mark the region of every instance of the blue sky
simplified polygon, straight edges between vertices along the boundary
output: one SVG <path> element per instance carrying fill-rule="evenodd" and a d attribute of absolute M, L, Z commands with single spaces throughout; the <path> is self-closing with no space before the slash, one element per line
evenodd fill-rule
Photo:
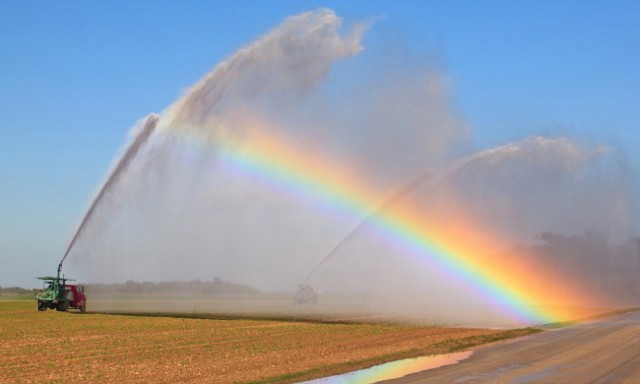
<path fill-rule="evenodd" d="M 376 20 L 364 40 L 364 47 L 393 43 L 416 55 L 435 58 L 445 70 L 454 88 L 456 106 L 472 127 L 476 144 L 483 149 L 535 134 L 567 135 L 625 150 L 636 170 L 640 160 L 636 150 L 640 144 L 640 1 L 533 1 L 529 2 L 479 1 L 242 1 L 234 2 L 186 1 L 34 2 L 2 1 L 0 9 L 0 286 L 34 286 L 33 277 L 53 272 L 96 189 L 121 148 L 131 125 L 150 112 L 160 112 L 215 64 L 268 31 L 290 15 L 323 7 L 333 8 L 346 24 L 363 20 Z"/>

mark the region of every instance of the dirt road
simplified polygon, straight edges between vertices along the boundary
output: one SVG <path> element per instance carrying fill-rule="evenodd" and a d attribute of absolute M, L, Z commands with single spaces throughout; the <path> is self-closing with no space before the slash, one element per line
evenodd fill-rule
<path fill-rule="evenodd" d="M 383 382 L 388 384 L 431 383 L 511 383 L 515 384 L 536 383 L 640 383 L 640 310 L 617 316 L 552 330 L 507 342 L 478 349 L 470 358 L 458 364 L 413 374 L 406 377 Z"/>

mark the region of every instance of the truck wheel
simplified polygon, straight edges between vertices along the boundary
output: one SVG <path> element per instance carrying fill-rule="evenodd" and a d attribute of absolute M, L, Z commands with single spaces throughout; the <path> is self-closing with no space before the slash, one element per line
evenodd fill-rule
<path fill-rule="evenodd" d="M 80 312 L 83 313 L 87 312 L 86 311 L 86 303 L 82 303 L 84 304 L 80 307 Z"/>
<path fill-rule="evenodd" d="M 59 302 L 58 304 L 57 311 L 67 312 L 69 308 L 69 306 L 68 302 Z"/>
<path fill-rule="evenodd" d="M 44 311 L 46 310 L 46 306 L 44 306 L 42 302 L 39 299 L 36 304 L 37 304 L 37 310 L 40 311 Z"/>

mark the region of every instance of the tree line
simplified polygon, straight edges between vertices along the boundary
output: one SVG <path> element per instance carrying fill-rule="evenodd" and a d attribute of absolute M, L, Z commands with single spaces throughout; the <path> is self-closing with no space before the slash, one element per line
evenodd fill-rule
<path fill-rule="evenodd" d="M 225 281 L 217 277 L 210 281 L 203 281 L 199 279 L 187 281 L 155 282 L 140 282 L 129 280 L 124 283 L 100 284 L 85 284 L 87 292 L 94 293 L 128 293 L 177 292 L 212 294 L 260 294 L 259 290 L 249 286 Z"/>

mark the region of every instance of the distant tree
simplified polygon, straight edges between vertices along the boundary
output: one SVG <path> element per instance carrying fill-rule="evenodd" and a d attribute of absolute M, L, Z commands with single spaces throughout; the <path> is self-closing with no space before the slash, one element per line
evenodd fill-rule
<path fill-rule="evenodd" d="M 153 282 L 146 281 L 142 283 L 131 280 L 126 281 L 124 284 L 120 283 L 108 284 L 87 284 L 86 286 L 89 292 L 100 293 L 132 293 L 155 292 L 181 292 L 196 293 L 219 294 L 258 294 L 260 291 L 250 286 L 228 282 L 216 277 L 211 281 L 204 282 L 199 279 L 189 281 Z"/>
<path fill-rule="evenodd" d="M 14 286 L 12 287 L 0 287 L 0 293 L 11 294 L 25 294 L 30 293 L 33 291 L 19 287 Z"/>

